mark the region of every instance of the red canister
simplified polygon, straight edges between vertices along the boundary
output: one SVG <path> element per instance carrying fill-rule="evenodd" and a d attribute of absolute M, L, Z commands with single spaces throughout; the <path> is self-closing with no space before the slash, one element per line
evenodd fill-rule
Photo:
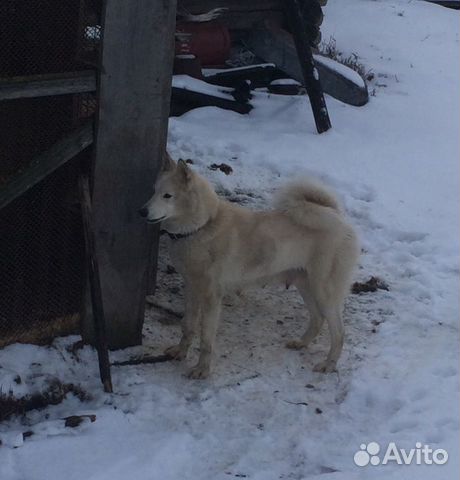
<path fill-rule="evenodd" d="M 176 24 L 176 31 L 185 34 L 191 34 L 187 41 L 188 53 L 196 56 L 204 66 L 221 65 L 229 58 L 230 53 L 231 41 L 229 31 L 225 26 L 212 22 L 198 23 L 182 22 Z M 183 54 L 183 47 L 180 42 L 176 42 L 176 54 Z"/>

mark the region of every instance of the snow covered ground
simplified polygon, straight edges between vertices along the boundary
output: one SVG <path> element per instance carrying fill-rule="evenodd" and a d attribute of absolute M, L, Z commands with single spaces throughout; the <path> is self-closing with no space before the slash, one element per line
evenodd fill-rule
<path fill-rule="evenodd" d="M 115 394 L 101 393 L 95 354 L 88 346 L 74 354 L 65 349 L 79 338 L 58 339 L 50 348 L 14 344 L 0 351 L 0 389 L 21 394 L 37 390 L 53 377 L 78 384 L 94 397 L 84 404 L 70 394 L 63 403 L 0 425 L 0 480 L 160 479 L 165 480 L 250 478 L 259 480 L 320 478 L 326 480 L 429 478 L 435 480 L 458 478 L 459 468 L 459 152 L 459 63 L 458 12 L 422 2 L 407 0 L 328 0 L 322 38 L 334 37 L 344 54 L 356 53 L 375 77 L 368 88 L 375 93 L 366 107 L 351 107 L 327 97 L 333 130 L 317 136 L 307 99 L 256 93 L 253 112 L 246 116 L 213 108 L 198 109 L 170 122 L 169 150 L 174 158 L 192 158 L 197 169 L 212 179 L 220 193 L 254 208 L 268 208 L 273 190 L 286 179 L 303 174 L 317 176 L 335 188 L 360 236 L 363 250 L 356 281 L 376 274 L 388 283 L 391 291 L 349 296 L 345 312 L 347 339 L 337 374 L 324 375 L 311 372 L 312 365 L 326 354 L 329 341 L 326 330 L 308 352 L 292 352 L 283 347 L 284 339 L 303 330 L 304 310 L 296 292 L 275 288 L 248 291 L 240 298 L 226 298 L 213 377 L 205 381 L 192 381 L 181 376 L 187 366 L 174 363 L 113 368 Z M 446 465 L 385 465 L 357 467 L 352 459 L 361 445 L 374 441 L 384 449 L 390 441 L 407 450 L 418 442 L 446 450 L 451 455 Z M 146 317 L 144 346 L 112 354 L 112 359 L 123 360 L 135 353 L 158 353 L 179 335 L 179 326 L 160 320 L 159 310 L 149 308 Z M 163 245 L 156 302 L 181 311 L 180 279 L 166 272 L 167 255 Z M 74 429 L 64 427 L 62 417 L 84 413 L 96 413 L 97 420 Z M 210 164 L 224 162 L 233 168 L 232 176 L 207 169 Z M 22 431 L 33 430 L 35 435 L 22 441 Z"/>

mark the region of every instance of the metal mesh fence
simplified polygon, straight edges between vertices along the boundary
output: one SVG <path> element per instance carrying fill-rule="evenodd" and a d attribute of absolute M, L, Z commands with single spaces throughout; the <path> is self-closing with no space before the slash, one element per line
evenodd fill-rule
<path fill-rule="evenodd" d="M 0 211 L 0 347 L 14 341 L 45 341 L 58 334 L 64 334 L 77 331 L 85 276 L 84 247 L 81 217 L 78 201 L 77 182 L 81 163 L 89 161 L 90 152 L 86 150 L 15 200 Z M 63 74 L 91 68 L 96 63 L 100 26 L 100 0 L 1 0 L 0 5 L 0 81 L 11 81 L 18 77 L 25 81 L 31 75 Z M 91 117 L 96 110 L 96 100 L 93 94 L 86 94 L 51 96 L 0 101 L 0 187 L 7 185 L 12 178 L 23 173 L 34 159 L 64 137 L 83 121 Z"/>
<path fill-rule="evenodd" d="M 76 178 L 78 171 L 78 157 L 71 164 L 61 168 L 11 203 L 0 212 L 0 281 L 2 285 L 0 296 L 0 343 L 6 344 L 12 341 L 45 341 L 55 335 L 75 331 L 81 304 L 84 275 L 84 246 L 82 234 L 81 217 L 77 201 Z"/>
<path fill-rule="evenodd" d="M 98 2 L 93 1 L 59 0 L 1 0 L 0 5 L 0 18 L 1 22 L 0 37 L 0 43 L 2 47 L 0 53 L 0 76 L 19 76 L 68 72 L 85 68 L 85 59 L 82 53 L 84 42 L 82 35 L 90 16 L 91 4 L 93 12 L 97 11 Z"/>

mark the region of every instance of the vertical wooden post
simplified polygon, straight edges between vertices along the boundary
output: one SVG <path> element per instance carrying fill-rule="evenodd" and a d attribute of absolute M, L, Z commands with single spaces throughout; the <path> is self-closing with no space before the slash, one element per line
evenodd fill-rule
<path fill-rule="evenodd" d="M 95 334 L 95 343 L 98 355 L 100 377 L 104 387 L 104 392 L 113 393 L 112 384 L 106 332 L 105 317 L 102 296 L 97 254 L 95 247 L 92 212 L 89 182 L 87 175 L 81 174 L 79 180 L 80 203 L 81 205 L 85 244 L 85 251 L 88 264 L 88 274 L 90 287 L 92 310 Z"/>
<path fill-rule="evenodd" d="M 99 103 L 93 176 L 93 212 L 102 290 L 107 326 L 109 348 L 120 348 L 141 343 L 145 301 L 150 275 L 150 262 L 154 239 L 153 232 L 138 215 L 138 210 L 152 194 L 156 175 L 160 167 L 165 146 L 173 60 L 176 0 L 105 0 L 103 12 L 103 33 L 99 85 Z M 86 340 L 95 341 L 91 318 L 83 320 L 83 335 Z M 87 307 L 86 317 L 90 314 Z"/>
<path fill-rule="evenodd" d="M 306 88 L 310 101 L 318 133 L 323 133 L 331 128 L 331 124 L 319 77 L 319 73 L 315 66 L 307 31 L 307 25 L 302 12 L 301 0 L 286 0 L 286 11 L 287 17 L 295 43 Z"/>

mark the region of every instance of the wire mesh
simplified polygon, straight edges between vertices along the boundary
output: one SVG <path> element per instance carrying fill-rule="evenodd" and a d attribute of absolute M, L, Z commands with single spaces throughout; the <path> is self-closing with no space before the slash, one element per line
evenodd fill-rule
<path fill-rule="evenodd" d="M 0 282 L 2 286 L 0 296 L 0 345 L 16 341 L 45 341 L 56 334 L 70 333 L 77 328 L 77 317 L 81 307 L 84 278 L 84 247 L 82 233 L 81 216 L 77 200 L 76 180 L 79 166 L 77 157 L 70 165 L 65 165 L 0 211 Z"/>
<path fill-rule="evenodd" d="M 89 162 L 90 151 L 86 150 L 42 181 L 0 210 L 0 347 L 14 341 L 43 342 L 58 334 L 77 332 L 85 277 L 84 244 L 80 209 L 78 203 L 77 179 L 82 162 Z M 0 81 L 10 81 L 16 77 L 24 79 L 28 76 L 73 72 L 90 68 L 96 60 L 100 34 L 100 0 L 1 0 L 0 5 Z M 64 137 L 83 121 L 95 114 L 96 100 L 94 94 L 79 94 L 17 99 L 0 102 L 0 188 L 25 171 L 34 159 Z"/>
<path fill-rule="evenodd" d="M 81 2 L 73 0 L 1 0 L 0 5 L 0 46 L 0 76 L 21 76 L 39 74 L 59 73 L 82 69 L 84 66 L 76 54 L 81 29 L 80 24 Z"/>

